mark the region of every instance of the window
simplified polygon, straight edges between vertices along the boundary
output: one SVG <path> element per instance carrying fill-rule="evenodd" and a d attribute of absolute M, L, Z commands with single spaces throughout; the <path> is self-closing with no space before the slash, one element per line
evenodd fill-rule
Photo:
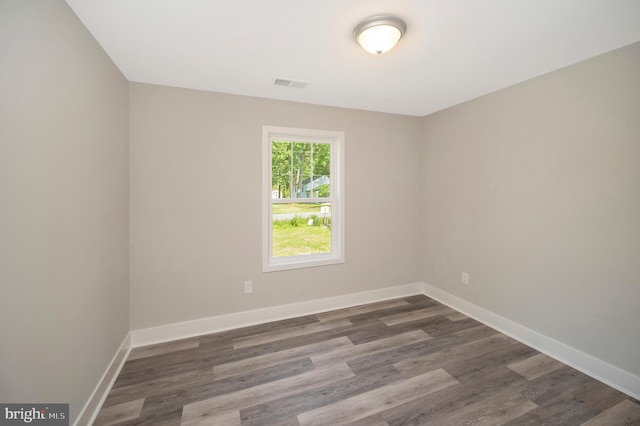
<path fill-rule="evenodd" d="M 344 132 L 263 126 L 263 272 L 340 263 L 344 263 L 344 187 L 343 183 L 344 165 Z"/>

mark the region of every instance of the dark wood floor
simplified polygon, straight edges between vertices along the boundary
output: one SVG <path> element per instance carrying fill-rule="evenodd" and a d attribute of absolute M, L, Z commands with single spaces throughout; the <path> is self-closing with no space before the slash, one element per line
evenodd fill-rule
<path fill-rule="evenodd" d="M 364 426 L 403 425 L 640 425 L 640 403 L 633 399 L 545 355 L 424 296 L 404 298 L 276 322 L 136 349 L 132 351 L 94 424 L 103 425 L 360 425 Z"/>

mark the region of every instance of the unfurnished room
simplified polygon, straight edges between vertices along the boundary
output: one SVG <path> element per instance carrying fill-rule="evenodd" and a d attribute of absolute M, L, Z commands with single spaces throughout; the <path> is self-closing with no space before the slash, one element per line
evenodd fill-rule
<path fill-rule="evenodd" d="M 640 2 L 633 0 L 404 0 L 394 1 L 326 0 L 0 0 L 0 425 L 303 426 L 640 425 Z"/>

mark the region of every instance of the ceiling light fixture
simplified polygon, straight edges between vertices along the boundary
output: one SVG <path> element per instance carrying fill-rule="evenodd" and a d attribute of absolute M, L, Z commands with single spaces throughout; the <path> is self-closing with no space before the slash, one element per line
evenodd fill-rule
<path fill-rule="evenodd" d="M 354 30 L 354 38 L 367 52 L 378 55 L 386 52 L 394 47 L 406 31 L 406 24 L 399 18 L 389 15 L 377 15 L 369 18 L 358 24 Z"/>

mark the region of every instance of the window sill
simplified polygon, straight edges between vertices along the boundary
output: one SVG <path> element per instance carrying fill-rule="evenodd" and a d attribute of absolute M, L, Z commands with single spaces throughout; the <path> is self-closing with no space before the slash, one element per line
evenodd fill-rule
<path fill-rule="evenodd" d="M 327 256 L 309 255 L 309 257 L 304 256 L 284 257 L 278 260 L 267 262 L 263 265 L 263 272 L 270 272 L 305 268 L 338 264 L 344 263 L 344 257 L 340 256 Z"/>

